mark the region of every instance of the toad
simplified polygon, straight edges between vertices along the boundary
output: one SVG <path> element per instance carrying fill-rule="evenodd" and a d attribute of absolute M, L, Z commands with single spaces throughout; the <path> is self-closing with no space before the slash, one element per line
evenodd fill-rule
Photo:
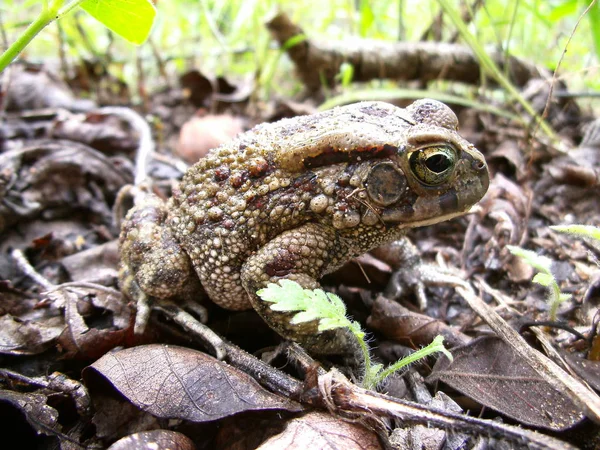
<path fill-rule="evenodd" d="M 399 239 L 410 229 L 447 220 L 465 213 L 486 194 L 489 182 L 488 168 L 482 154 L 458 134 L 458 120 L 445 104 L 424 98 L 403 109 L 383 102 L 361 102 L 310 115 L 260 125 L 212 151 L 188 170 L 168 201 L 164 202 L 155 195 L 148 195 L 128 213 L 120 234 L 120 283 L 124 292 L 140 304 L 174 298 L 198 298 L 201 284 L 211 301 L 228 310 L 255 309 L 269 325 L 283 337 L 296 341 L 312 352 L 328 354 L 345 351 L 349 337 L 338 329 L 318 333 L 316 323 L 290 324 L 291 314 L 273 311 L 255 292 L 281 279 L 294 280 L 307 289 L 318 288 L 320 277 L 335 270 L 351 259 L 383 244 Z M 143 328 L 143 319 L 136 321 L 137 329 Z"/>

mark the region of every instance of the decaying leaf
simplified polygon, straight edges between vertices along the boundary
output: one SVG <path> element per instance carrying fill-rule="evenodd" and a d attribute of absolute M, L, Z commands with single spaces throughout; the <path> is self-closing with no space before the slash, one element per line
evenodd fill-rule
<path fill-rule="evenodd" d="M 571 355 L 566 352 L 560 352 L 562 356 L 574 372 L 597 391 L 600 391 L 600 361 L 595 361 Z"/>
<path fill-rule="evenodd" d="M 30 142 L 25 147 L 0 154 L 0 232 L 15 223 L 40 216 L 47 218 L 71 216 L 75 210 L 88 211 L 99 221 L 106 224 L 112 224 L 111 204 L 117 191 L 131 180 L 130 175 L 116 163 L 101 153 L 85 145 L 70 141 L 39 140 Z"/>
<path fill-rule="evenodd" d="M 280 397 L 265 390 L 253 379 L 244 373 L 203 353 L 181 347 L 164 345 L 149 345 L 136 347 L 105 355 L 84 371 L 84 378 L 89 385 L 91 373 L 96 372 L 108 379 L 116 389 L 138 407 L 147 412 L 161 418 L 178 418 L 196 422 L 201 422 L 214 420 L 244 411 L 278 409 L 293 411 L 300 411 L 300 406 L 288 399 Z"/>
<path fill-rule="evenodd" d="M 36 432 L 48 435 L 60 434 L 61 430 L 61 426 L 58 421 L 58 411 L 47 404 L 48 396 L 37 393 L 23 393 L 5 390 L 0 390 L 0 402 L 8 402 L 23 414 L 30 426 L 34 428 Z"/>
<path fill-rule="evenodd" d="M 123 344 L 132 326 L 131 318 L 131 312 L 127 307 L 127 303 L 118 291 L 94 289 L 89 287 L 81 288 L 66 287 L 53 292 L 49 295 L 56 302 L 62 302 L 65 306 L 65 317 L 66 327 L 59 340 L 61 346 L 67 357 L 72 358 L 77 357 L 82 358 L 96 359 L 111 349 Z M 97 320 L 97 326 L 91 326 L 86 323 L 86 318 Z"/>
<path fill-rule="evenodd" d="M 118 244 L 117 239 L 103 244 L 99 245 L 63 258 L 61 262 L 71 280 L 79 282 L 98 283 L 107 286 L 114 285 L 117 278 L 118 252 Z"/>
<path fill-rule="evenodd" d="M 6 314 L 0 317 L 0 353 L 9 354 L 35 354 L 40 353 L 52 346 L 64 329 L 64 319 L 60 316 L 44 318 L 34 321 L 22 320 L 9 314 Z"/>
<path fill-rule="evenodd" d="M 152 430 L 133 434 L 125 437 L 116 442 L 109 447 L 109 450 L 144 450 L 148 449 L 163 450 L 195 450 L 196 446 L 188 437 L 180 433 L 168 430 Z"/>
<path fill-rule="evenodd" d="M 97 437 L 105 442 L 113 442 L 129 435 L 144 431 L 156 429 L 161 427 L 160 420 L 148 413 L 144 412 L 122 397 L 115 395 L 104 395 L 103 390 L 102 393 L 93 392 L 92 395 L 95 412 L 92 421 L 95 427 Z"/>
<path fill-rule="evenodd" d="M 372 431 L 357 423 L 349 423 L 325 413 L 314 412 L 289 422 L 283 432 L 269 439 L 260 446 L 259 450 L 277 450 L 281 449 L 296 450 L 318 449 L 329 450 L 379 450 L 383 448 L 380 444 L 377 435 Z"/>
<path fill-rule="evenodd" d="M 397 428 L 394 429 L 390 437 L 390 441 L 395 448 L 428 448 L 462 449 L 467 447 L 470 437 L 464 433 L 452 432 L 438 428 L 421 425 L 410 425 L 399 423 Z M 447 411 L 451 413 L 463 413 L 462 408 L 448 396 L 439 390 L 432 399 L 427 404 L 439 410 Z"/>
<path fill-rule="evenodd" d="M 580 422 L 584 416 L 573 402 L 539 377 L 533 368 L 500 339 L 495 337 L 485 337 L 476 339 L 464 346 L 453 350 L 454 362 L 450 364 L 446 358 L 440 357 L 427 381 L 431 382 L 442 381 L 485 406 L 500 412 L 524 424 L 554 430 L 564 430 Z"/>
<path fill-rule="evenodd" d="M 390 300 L 383 296 L 379 296 L 374 303 L 368 322 L 369 327 L 382 333 L 388 338 L 402 343 L 406 345 L 419 346 L 427 345 L 438 335 L 443 335 L 448 347 L 466 344 L 468 338 L 457 330 L 441 321 L 428 316 L 411 311 L 397 303 Z"/>
<path fill-rule="evenodd" d="M 86 111 L 96 107 L 93 101 L 75 98 L 69 86 L 57 75 L 45 68 L 27 64 L 12 64 L 8 70 L 10 77 L 7 83 L 2 85 L 2 89 L 6 96 L 4 100 L 5 106 L 8 110 L 22 110 L 46 108 L 62 108 L 80 111 Z"/>
<path fill-rule="evenodd" d="M 69 114 L 63 113 L 59 119 L 54 123 L 51 132 L 53 137 L 57 139 L 67 139 L 71 141 L 80 142 L 104 153 L 110 155 L 121 152 L 126 153 L 133 152 L 138 146 L 139 137 L 128 122 L 121 118 L 109 113 L 100 110 L 84 114 Z"/>

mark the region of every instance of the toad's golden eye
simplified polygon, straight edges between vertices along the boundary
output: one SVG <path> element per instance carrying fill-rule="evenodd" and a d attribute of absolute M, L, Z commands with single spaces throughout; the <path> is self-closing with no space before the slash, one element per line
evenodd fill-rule
<path fill-rule="evenodd" d="M 402 171 L 390 162 L 381 162 L 372 167 L 367 178 L 365 183 L 368 195 L 373 201 L 382 206 L 387 206 L 399 200 L 404 193 L 406 186 L 406 177 Z"/>
<path fill-rule="evenodd" d="M 425 148 L 412 152 L 409 158 L 410 166 L 411 170 L 421 183 L 431 186 L 437 186 L 447 181 L 453 172 L 457 158 L 456 150 L 449 146 L 434 146 Z"/>

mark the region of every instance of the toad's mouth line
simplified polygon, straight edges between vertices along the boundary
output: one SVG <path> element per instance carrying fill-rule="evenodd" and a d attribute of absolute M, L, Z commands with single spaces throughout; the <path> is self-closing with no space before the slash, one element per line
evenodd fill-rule
<path fill-rule="evenodd" d="M 400 223 L 394 223 L 390 224 L 397 229 L 414 228 L 434 224 L 452 219 L 470 213 L 471 208 L 467 209 L 469 210 L 456 212 L 429 218 L 427 219 L 413 221 L 409 221 Z"/>

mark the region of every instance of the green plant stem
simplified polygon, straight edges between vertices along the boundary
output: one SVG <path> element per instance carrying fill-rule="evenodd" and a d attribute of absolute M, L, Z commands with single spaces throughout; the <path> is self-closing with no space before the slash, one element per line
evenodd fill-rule
<path fill-rule="evenodd" d="M 364 339 L 357 336 L 357 340 L 362 352 L 365 365 L 365 376 L 362 382 L 362 386 L 367 389 L 371 389 L 376 386 L 376 382 L 374 382 L 371 367 L 372 364 L 369 349 Z"/>
<path fill-rule="evenodd" d="M 0 73 L 18 56 L 37 34 L 53 21 L 63 16 L 81 4 L 84 0 L 73 0 L 61 9 L 65 0 L 53 0 L 50 6 L 45 0 L 43 10 L 39 15 L 18 38 L 0 57 Z"/>
<path fill-rule="evenodd" d="M 39 15 L 18 38 L 0 57 L 0 72 L 2 72 L 23 50 L 39 32 L 55 19 L 63 0 L 54 0 L 50 6 L 45 2 L 43 10 Z"/>
<path fill-rule="evenodd" d="M 59 10 L 57 14 L 56 19 L 60 19 L 61 18 L 80 5 L 85 0 L 72 0 L 71 2 L 66 5 L 66 6 Z M 61 3 L 65 1 L 61 0 Z"/>
<path fill-rule="evenodd" d="M 414 362 L 431 354 L 432 352 L 430 346 L 425 347 L 412 353 L 399 361 L 397 361 L 386 369 L 379 372 L 375 378 L 375 384 L 379 383 L 384 380 L 392 374 Z"/>
<path fill-rule="evenodd" d="M 437 352 L 443 352 L 452 362 L 452 356 L 448 350 L 447 351 L 443 345 L 443 339 L 441 336 L 437 336 L 429 345 L 413 353 L 391 365 L 374 376 L 372 382 L 374 387 L 395 372 L 400 370 L 410 364 Z"/>
<path fill-rule="evenodd" d="M 557 283 L 553 282 L 551 285 L 551 299 L 550 304 L 549 317 L 551 321 L 556 321 L 558 308 L 561 302 L 561 294 L 560 289 Z"/>

